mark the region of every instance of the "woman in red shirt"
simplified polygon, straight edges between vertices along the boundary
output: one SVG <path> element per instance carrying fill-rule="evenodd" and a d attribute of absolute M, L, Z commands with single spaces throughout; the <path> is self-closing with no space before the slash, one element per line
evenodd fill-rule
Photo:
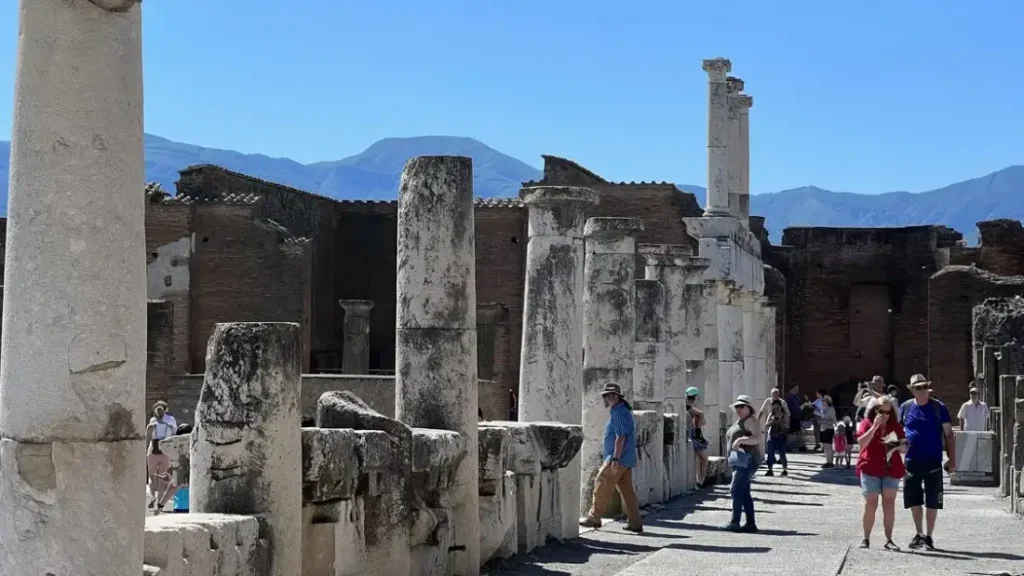
<path fill-rule="evenodd" d="M 898 551 L 899 547 L 892 542 L 892 535 L 895 519 L 895 503 L 900 481 L 906 473 L 902 455 L 906 446 L 904 429 L 897 420 L 892 399 L 888 396 L 881 396 L 870 401 L 865 417 L 859 424 L 856 435 L 860 449 L 857 468 L 865 501 L 862 521 L 864 538 L 860 544 L 860 548 L 868 548 L 880 497 L 882 501 L 884 530 L 886 538 L 884 549 Z M 894 443 L 887 443 L 882 440 L 893 433 L 898 440 Z"/>

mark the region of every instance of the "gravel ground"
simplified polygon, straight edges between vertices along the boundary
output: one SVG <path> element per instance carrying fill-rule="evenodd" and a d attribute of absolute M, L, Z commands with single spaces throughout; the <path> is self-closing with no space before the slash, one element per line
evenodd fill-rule
<path fill-rule="evenodd" d="M 997 575 L 1024 576 L 1024 523 L 1007 513 L 1005 501 L 995 498 L 993 490 L 946 486 L 945 510 L 940 513 L 935 536 L 936 552 L 886 552 L 879 548 L 883 542 L 880 511 L 872 539 L 873 549 L 857 549 L 861 536 L 860 521 L 862 497 L 854 473 L 846 470 L 821 470 L 821 455 L 793 454 L 788 478 L 758 476 L 753 487 L 760 534 L 733 534 L 717 529 L 729 520 L 731 507 L 726 486 L 669 502 L 664 509 L 647 515 L 644 534 L 635 535 L 622 531 L 620 522 L 608 523 L 600 530 L 587 532 L 578 539 L 559 544 L 554 542 L 525 556 L 491 563 L 483 570 L 488 576 L 523 575 L 609 576 L 714 575 L 858 576 L 884 573 L 908 576 Z M 909 512 L 902 510 L 898 500 L 894 540 L 905 549 L 914 532 Z"/>

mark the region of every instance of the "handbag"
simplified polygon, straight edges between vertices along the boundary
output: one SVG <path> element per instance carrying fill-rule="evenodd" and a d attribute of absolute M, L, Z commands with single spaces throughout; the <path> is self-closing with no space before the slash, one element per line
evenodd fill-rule
<path fill-rule="evenodd" d="M 751 454 L 743 451 L 731 450 L 728 459 L 729 467 L 736 468 L 740 468 L 745 469 L 750 467 L 751 458 Z"/>

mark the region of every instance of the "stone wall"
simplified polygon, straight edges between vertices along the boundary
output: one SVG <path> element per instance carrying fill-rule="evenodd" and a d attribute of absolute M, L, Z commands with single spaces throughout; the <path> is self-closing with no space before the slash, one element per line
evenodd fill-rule
<path fill-rule="evenodd" d="M 151 299 L 167 301 L 171 304 L 175 315 L 173 320 L 172 371 L 177 374 L 192 372 L 190 351 L 191 323 L 190 307 L 191 295 L 190 262 L 193 238 L 192 229 L 193 206 L 184 204 L 146 202 L 147 297 Z"/>
<path fill-rule="evenodd" d="M 1005 276 L 1012 276 L 1024 274 L 1024 228 L 1019 220 L 1002 219 L 998 220 L 986 221 L 977 223 L 981 242 L 980 250 L 977 259 L 977 265 L 981 268 L 994 274 Z"/>
<path fill-rule="evenodd" d="M 788 384 L 798 384 L 805 394 L 824 386 L 840 396 L 836 403 L 847 402 L 857 383 L 879 373 L 889 381 L 906 383 L 911 375 L 927 370 L 928 298 L 928 280 L 948 259 L 948 250 L 959 238 L 959 234 L 940 226 L 918 226 L 902 228 L 845 229 L 841 228 L 788 228 L 783 233 L 783 245 L 788 247 L 777 255 L 784 260 L 778 267 L 786 276 L 786 371 Z"/>
<path fill-rule="evenodd" d="M 950 406 L 956 406 L 967 400 L 967 390 L 976 373 L 973 367 L 974 355 L 972 348 L 972 310 L 987 298 L 1024 295 L 1024 277 L 1002 277 L 972 266 L 948 266 L 929 278 L 928 343 L 928 365 L 927 370 L 937 394 Z"/>
<path fill-rule="evenodd" d="M 148 412 L 157 400 L 165 399 L 169 393 L 170 379 L 172 373 L 174 320 L 173 306 L 169 301 L 151 300 L 147 302 L 147 353 L 146 376 L 146 411 Z"/>

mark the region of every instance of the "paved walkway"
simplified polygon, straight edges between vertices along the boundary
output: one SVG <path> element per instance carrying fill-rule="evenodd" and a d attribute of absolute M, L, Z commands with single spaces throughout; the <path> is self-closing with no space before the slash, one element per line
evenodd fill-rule
<path fill-rule="evenodd" d="M 841 576 L 996 575 L 1024 576 L 1024 523 L 1005 512 L 1005 502 L 996 498 L 993 490 L 946 486 L 945 510 L 940 513 L 935 536 L 936 552 L 905 550 L 914 533 L 912 519 L 897 500 L 896 543 L 905 549 L 899 553 L 881 551 L 883 540 L 880 509 L 870 550 L 860 550 L 862 497 L 853 471 L 820 469 L 821 455 L 792 455 L 789 478 L 758 476 L 753 487 L 760 534 L 733 534 L 717 529 L 728 521 L 732 510 L 726 486 L 668 503 L 664 510 L 647 515 L 644 535 L 623 532 L 619 523 L 608 523 L 600 530 L 587 532 L 578 539 L 562 544 L 553 543 L 529 555 L 489 564 L 483 572 L 490 576 L 521 575 L 557 576 L 659 576 L 664 575 L 723 576 L 732 575 Z"/>

